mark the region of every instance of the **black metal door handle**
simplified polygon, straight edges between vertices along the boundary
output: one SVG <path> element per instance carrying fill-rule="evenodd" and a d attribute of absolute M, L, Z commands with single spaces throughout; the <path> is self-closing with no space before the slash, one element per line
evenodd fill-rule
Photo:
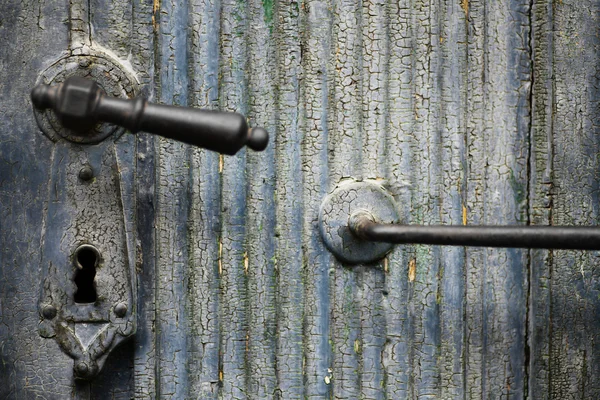
<path fill-rule="evenodd" d="M 600 250 L 600 229 L 596 227 L 564 226 L 464 226 L 384 224 L 375 222 L 374 218 L 366 211 L 358 211 L 350 216 L 348 223 L 349 230 L 360 239 L 368 241 L 401 244 L 417 244 L 463 246 L 473 246 L 523 248 L 568 249 L 579 250 Z"/>
<path fill-rule="evenodd" d="M 600 250 L 600 227 L 586 226 L 499 226 L 407 225 L 400 223 L 401 219 L 392 195 L 386 191 L 379 181 L 345 179 L 323 200 L 319 214 L 319 229 L 325 245 L 339 260 L 349 264 L 368 264 L 383 258 L 392 248 L 394 244 L 415 244 L 461 246 L 472 246 L 585 250 Z"/>
<path fill-rule="evenodd" d="M 233 155 L 245 145 L 256 151 L 263 151 L 268 143 L 268 134 L 264 128 L 248 128 L 245 117 L 238 113 L 214 111 L 164 105 L 153 104 L 140 97 L 129 100 L 109 97 L 96 82 L 83 78 L 74 76 L 55 86 L 40 84 L 32 90 L 31 96 L 34 106 L 41 110 L 50 108 L 54 111 L 62 125 L 83 136 L 99 122 L 108 122 L 124 127 L 134 133 L 143 131 L 222 153 Z"/>

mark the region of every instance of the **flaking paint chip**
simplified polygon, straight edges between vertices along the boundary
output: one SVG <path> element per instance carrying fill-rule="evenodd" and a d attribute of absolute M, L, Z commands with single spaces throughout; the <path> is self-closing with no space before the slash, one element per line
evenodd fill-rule
<path fill-rule="evenodd" d="M 461 8 L 462 8 L 464 12 L 466 17 L 468 17 L 469 9 L 469 0 L 461 0 Z"/>
<path fill-rule="evenodd" d="M 416 259 L 412 258 L 409 262 L 408 277 L 410 282 L 412 282 L 415 280 L 416 276 Z"/>

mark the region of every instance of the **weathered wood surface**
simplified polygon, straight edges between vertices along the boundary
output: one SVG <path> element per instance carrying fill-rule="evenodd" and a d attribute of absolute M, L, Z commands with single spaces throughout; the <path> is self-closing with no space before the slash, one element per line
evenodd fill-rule
<path fill-rule="evenodd" d="M 328 254 L 319 238 L 317 216 L 321 201 L 343 177 L 381 179 L 393 195 L 404 221 L 417 224 L 597 224 L 600 210 L 599 126 L 600 2 L 588 0 L 526 1 L 259 0 L 51 1 L 36 3 L 1 0 L 0 9 L 0 239 L 0 398 L 125 398 L 363 398 L 374 399 L 600 398 L 600 311 L 598 253 L 592 252 L 399 246 L 377 265 L 347 267 Z M 241 111 L 251 123 L 266 127 L 274 138 L 266 152 L 225 157 L 140 133 L 137 141 L 138 333 L 109 358 L 103 372 L 93 383 L 73 383 L 72 362 L 52 340 L 42 339 L 37 333 L 43 227 L 53 144 L 37 130 L 27 96 L 38 74 L 74 41 L 92 39 L 132 64 L 147 96 L 163 103 Z"/>

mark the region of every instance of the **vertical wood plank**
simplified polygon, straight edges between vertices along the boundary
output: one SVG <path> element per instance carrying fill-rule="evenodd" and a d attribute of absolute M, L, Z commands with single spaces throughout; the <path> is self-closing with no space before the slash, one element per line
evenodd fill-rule
<path fill-rule="evenodd" d="M 235 156 L 222 158 L 221 225 L 220 262 L 221 284 L 221 374 L 222 389 L 219 397 L 226 399 L 242 399 L 247 397 L 247 383 L 248 377 L 246 348 L 248 339 L 247 288 L 247 276 L 245 271 L 246 209 L 247 190 L 246 185 L 246 150 L 242 150 Z M 221 54 L 220 77 L 220 109 L 228 111 L 235 111 L 246 115 L 248 102 L 246 69 L 248 60 L 247 37 L 248 27 L 247 4 L 236 0 L 223 0 L 221 11 Z"/>
<path fill-rule="evenodd" d="M 472 1 L 469 5 L 470 26 L 469 39 L 469 78 L 472 83 L 472 98 L 467 106 L 470 114 L 468 138 L 469 157 L 468 222 L 476 224 L 528 224 L 528 159 L 530 119 L 530 89 L 531 67 L 529 52 L 529 2 L 501 2 L 487 3 Z M 528 252 L 515 249 L 469 249 L 467 253 L 467 331 L 468 338 L 467 389 L 470 398 L 495 398 L 501 396 L 524 397 L 525 379 L 525 346 Z"/>
<path fill-rule="evenodd" d="M 189 242 L 190 258 L 189 297 L 188 301 L 190 324 L 188 335 L 189 358 L 187 367 L 189 372 L 189 387 L 187 396 L 205 399 L 217 399 L 219 391 L 220 341 L 220 313 L 219 246 L 221 214 L 221 182 L 219 170 L 219 154 L 201 149 L 192 149 L 190 165 L 191 193 Z M 220 34 L 220 2 L 216 0 L 195 0 L 190 3 L 189 27 L 190 31 L 190 101 L 192 106 L 201 108 L 218 109 L 219 42 Z"/>
<path fill-rule="evenodd" d="M 441 136 L 441 168 L 440 172 L 442 181 L 440 223 L 451 225 L 462 225 L 467 214 L 465 206 L 467 153 L 466 142 L 466 104 L 468 95 L 467 88 L 467 19 L 468 11 L 457 2 L 444 0 L 440 2 L 439 9 L 440 32 L 439 43 L 440 48 L 439 61 L 440 96 L 439 101 L 440 115 L 438 124 Z M 440 318 L 440 398 L 451 399 L 465 397 L 464 389 L 465 385 L 464 374 L 465 359 L 464 355 L 465 331 L 464 319 L 465 271 L 465 248 L 444 246 L 441 250 L 440 259 L 440 285 L 438 298 Z"/>
<path fill-rule="evenodd" d="M 440 93 L 437 81 L 440 66 L 439 53 L 439 37 L 438 4 L 433 2 L 416 0 L 412 4 L 413 44 L 413 61 L 414 77 L 413 81 L 414 143 L 418 158 L 413 158 L 412 195 L 410 222 L 414 224 L 438 224 L 440 217 L 440 201 L 442 181 L 441 170 L 441 136 L 439 122 Z M 414 279 L 409 288 L 411 298 L 408 305 L 411 328 L 413 375 L 414 383 L 413 394 L 414 398 L 438 398 L 440 394 L 439 342 L 440 338 L 439 294 L 440 286 L 439 277 L 441 265 L 440 248 L 429 246 L 415 246 L 415 253 L 409 264 L 409 280 Z"/>
<path fill-rule="evenodd" d="M 389 111 L 389 122 L 387 145 L 385 150 L 386 166 L 386 176 L 389 181 L 390 190 L 396 201 L 401 221 L 408 221 L 410 217 L 412 200 L 411 192 L 414 127 L 413 64 L 413 28 L 411 12 L 412 8 L 410 1 L 388 1 L 387 7 L 390 18 L 389 31 L 389 81 L 388 85 Z M 386 320 L 386 341 L 383 351 L 383 362 L 385 369 L 385 389 L 388 398 L 410 398 L 412 385 L 411 341 L 408 303 L 409 299 L 409 279 L 414 253 L 412 246 L 396 246 L 388 256 L 388 262 L 384 269 L 386 273 L 383 304 Z"/>
<path fill-rule="evenodd" d="M 249 101 L 248 118 L 252 126 L 260 126 L 268 130 L 270 137 L 270 144 L 264 152 L 248 151 L 247 158 L 248 189 L 247 250 L 248 302 L 249 333 L 248 338 L 248 359 L 249 377 L 247 391 L 249 397 L 259 399 L 276 398 L 277 380 L 277 322 L 276 308 L 275 235 L 275 175 L 276 165 L 274 153 L 274 144 L 276 128 L 276 92 L 277 82 L 275 52 L 275 29 L 276 22 L 274 4 L 267 2 L 253 0 L 248 3 L 249 22 L 248 49 L 248 93 Z"/>
<path fill-rule="evenodd" d="M 72 361 L 62 352 L 56 342 L 42 338 L 38 333 L 39 313 L 37 305 L 43 268 L 40 262 L 45 233 L 43 228 L 52 161 L 52 143 L 38 128 L 32 113 L 28 94 L 39 73 L 67 48 L 69 35 L 68 28 L 63 22 L 68 17 L 68 4 L 61 1 L 50 1 L 43 3 L 14 2 L 4 5 L 0 33 L 4 41 L 0 48 L 0 99 L 2 106 L 0 112 L 0 374 L 3 382 L 0 386 L 0 398 L 10 399 L 31 398 L 44 396 L 67 397 L 71 394 Z M 49 35 L 55 39 L 48 41 Z"/>
<path fill-rule="evenodd" d="M 300 99 L 300 69 L 301 53 L 299 31 L 299 1 L 275 2 L 276 28 L 278 88 L 277 99 L 278 127 L 275 140 L 277 173 L 275 182 L 276 204 L 276 266 L 278 275 L 277 306 L 277 332 L 278 336 L 277 357 L 278 380 L 279 392 L 282 398 L 298 398 L 304 396 L 303 372 L 303 350 L 302 345 L 304 306 L 305 297 L 304 290 L 303 271 L 305 263 L 301 238 L 303 222 L 303 190 L 301 156 Z"/>
<path fill-rule="evenodd" d="M 360 12 L 361 19 L 362 65 L 361 78 L 362 123 L 360 127 L 362 131 L 362 176 L 366 178 L 384 180 L 385 161 L 384 154 L 386 145 L 388 109 L 388 51 L 389 45 L 387 31 L 388 18 L 384 0 L 364 0 Z M 365 399 L 384 399 L 384 377 L 381 350 L 385 341 L 385 321 L 382 303 L 385 275 L 382 260 L 376 264 L 354 268 L 357 278 L 357 304 L 360 316 L 359 352 L 360 356 L 360 396 Z"/>
<path fill-rule="evenodd" d="M 362 74 L 361 23 L 360 19 L 362 2 L 347 0 L 334 0 L 333 5 L 333 29 L 334 75 L 332 81 L 334 85 L 333 94 L 334 102 L 331 106 L 332 129 L 329 137 L 330 161 L 330 184 L 337 184 L 343 178 L 361 178 L 361 148 L 363 142 L 361 128 L 362 92 L 361 88 Z M 359 359 L 360 343 L 360 315 L 357 305 L 357 286 L 356 271 L 334 259 L 332 266 L 334 272 L 331 290 L 331 297 L 333 356 L 333 397 L 341 399 L 354 399 L 359 397 L 360 391 Z"/>
<path fill-rule="evenodd" d="M 551 160 L 553 168 L 552 185 L 552 225 L 598 225 L 600 206 L 598 197 L 600 144 L 598 140 L 600 85 L 598 74 L 600 50 L 600 41 L 597 34 L 600 21 L 600 7 L 597 2 L 579 2 L 566 1 L 554 3 L 553 76 L 554 82 L 553 95 L 552 144 L 553 152 Z M 600 269 L 597 252 L 553 251 L 550 288 L 551 292 L 550 307 L 550 396 L 558 398 L 578 397 L 583 398 L 595 398 L 600 396 L 600 383 L 597 373 L 597 367 L 600 363 L 600 350 L 598 314 L 600 303 L 598 280 Z"/>
<path fill-rule="evenodd" d="M 554 96 L 553 71 L 553 16 L 554 10 L 553 1 L 537 0 L 532 5 L 532 21 L 531 44 L 533 68 L 532 102 L 531 106 L 532 120 L 530 151 L 529 213 L 531 225 L 551 225 L 553 212 L 552 207 L 552 166 L 554 154 L 553 141 L 553 124 L 552 120 Z M 529 371 L 528 394 L 530 398 L 550 398 L 550 356 L 551 308 L 550 285 L 553 251 L 539 249 L 530 251 L 530 276 L 528 344 L 530 350 L 529 363 L 526 367 Z"/>
<path fill-rule="evenodd" d="M 142 135 L 137 138 L 136 192 L 137 200 L 137 230 L 139 241 L 136 268 L 138 273 L 137 332 L 133 340 L 134 344 L 134 398 L 156 399 L 156 352 L 154 331 L 156 311 L 156 244 L 155 219 L 156 167 L 155 140 L 152 135 Z M 131 56 L 130 60 L 142 86 L 142 95 L 153 98 L 156 91 L 151 83 L 154 76 L 154 40 L 156 33 L 152 21 L 154 11 L 151 4 L 135 3 L 132 8 L 133 29 L 131 35 Z"/>
<path fill-rule="evenodd" d="M 139 262 L 136 266 L 138 273 L 138 297 L 137 301 L 138 327 L 134 341 L 135 345 L 134 354 L 134 390 L 135 398 L 156 399 L 156 352 L 154 331 L 156 310 L 156 279 L 157 275 L 155 257 L 155 173 L 156 163 L 154 150 L 155 143 L 152 137 L 145 137 L 138 140 L 137 187 L 137 203 L 138 233 L 140 248 L 138 252 Z"/>
<path fill-rule="evenodd" d="M 157 175 L 156 180 L 156 268 L 157 274 L 156 303 L 157 398 L 183 398 L 187 396 L 188 381 L 187 366 L 188 355 L 187 338 L 189 326 L 188 314 L 186 308 L 187 288 L 189 276 L 188 220 L 189 216 L 189 153 L 188 146 L 168 139 L 158 138 L 156 142 Z M 157 58 L 156 72 L 160 85 L 157 98 L 163 103 L 186 106 L 188 102 L 188 63 L 187 40 L 188 14 L 187 2 L 178 2 L 165 1 L 160 3 L 160 15 L 158 16 L 159 32 L 157 43 L 159 54 Z"/>
<path fill-rule="evenodd" d="M 303 115 L 302 168 L 304 187 L 303 195 L 304 209 L 304 222 L 302 230 L 302 243 L 306 260 L 305 279 L 306 284 L 304 346 L 305 370 L 305 394 L 308 399 L 331 397 L 332 375 L 332 351 L 330 343 L 331 328 L 330 319 L 330 275 L 331 255 L 324 247 L 320 235 L 318 224 L 318 214 L 321 202 L 329 190 L 328 138 L 330 130 L 329 123 L 329 99 L 332 84 L 331 53 L 332 48 L 331 31 L 332 12 L 328 8 L 328 1 L 309 0 L 303 3 L 303 52 L 302 63 L 303 79 L 301 103 L 305 105 Z"/>
<path fill-rule="evenodd" d="M 489 123 L 486 119 L 484 77 L 490 75 L 486 73 L 485 48 L 486 40 L 484 30 L 486 17 L 484 2 L 471 0 L 467 3 L 468 21 L 468 53 L 467 57 L 468 75 L 467 120 L 467 140 L 468 156 L 466 210 L 467 214 L 467 224 L 480 225 L 484 224 L 485 211 L 483 206 L 485 190 L 485 139 L 484 132 L 489 129 Z M 485 348 L 483 327 L 484 321 L 484 304 L 483 300 L 485 272 L 487 271 L 485 249 L 476 249 L 466 248 L 465 336 L 469 339 L 465 342 L 466 348 L 465 364 L 464 368 L 466 397 L 470 399 L 482 399 L 485 362 L 483 355 Z"/>

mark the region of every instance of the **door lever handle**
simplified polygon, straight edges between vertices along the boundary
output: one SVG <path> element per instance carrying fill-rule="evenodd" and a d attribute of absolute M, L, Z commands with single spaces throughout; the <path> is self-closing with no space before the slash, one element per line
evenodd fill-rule
<path fill-rule="evenodd" d="M 99 122 L 109 122 L 123 127 L 134 133 L 143 131 L 232 156 L 245 145 L 256 151 L 263 151 L 268 144 L 269 136 L 265 129 L 257 127 L 249 129 L 245 117 L 238 113 L 207 110 L 192 108 L 153 104 L 140 97 L 132 99 L 122 99 L 108 96 L 96 82 L 77 76 L 73 76 L 66 79 L 63 83 L 53 86 L 42 84 L 36 86 L 31 93 L 33 105 L 39 110 L 52 109 L 62 125 L 83 137 Z"/>
<path fill-rule="evenodd" d="M 324 245 L 340 260 L 349 264 L 368 264 L 381 259 L 391 250 L 394 244 L 411 244 L 521 248 L 566 249 L 577 250 L 600 250 L 600 226 L 507 226 L 427 225 L 407 225 L 400 223 L 400 217 L 394 199 L 377 180 L 356 181 L 351 179 L 342 181 L 323 201 L 319 214 L 319 226 Z"/>
<path fill-rule="evenodd" d="M 377 223 L 372 215 L 366 211 L 358 211 L 351 215 L 348 221 L 348 226 L 351 232 L 360 239 L 367 241 L 400 244 L 419 244 L 436 245 L 523 248 L 569 249 L 576 250 L 600 250 L 600 231 L 599 227 L 579 226 L 468 226 L 444 225 L 410 225 Z"/>

